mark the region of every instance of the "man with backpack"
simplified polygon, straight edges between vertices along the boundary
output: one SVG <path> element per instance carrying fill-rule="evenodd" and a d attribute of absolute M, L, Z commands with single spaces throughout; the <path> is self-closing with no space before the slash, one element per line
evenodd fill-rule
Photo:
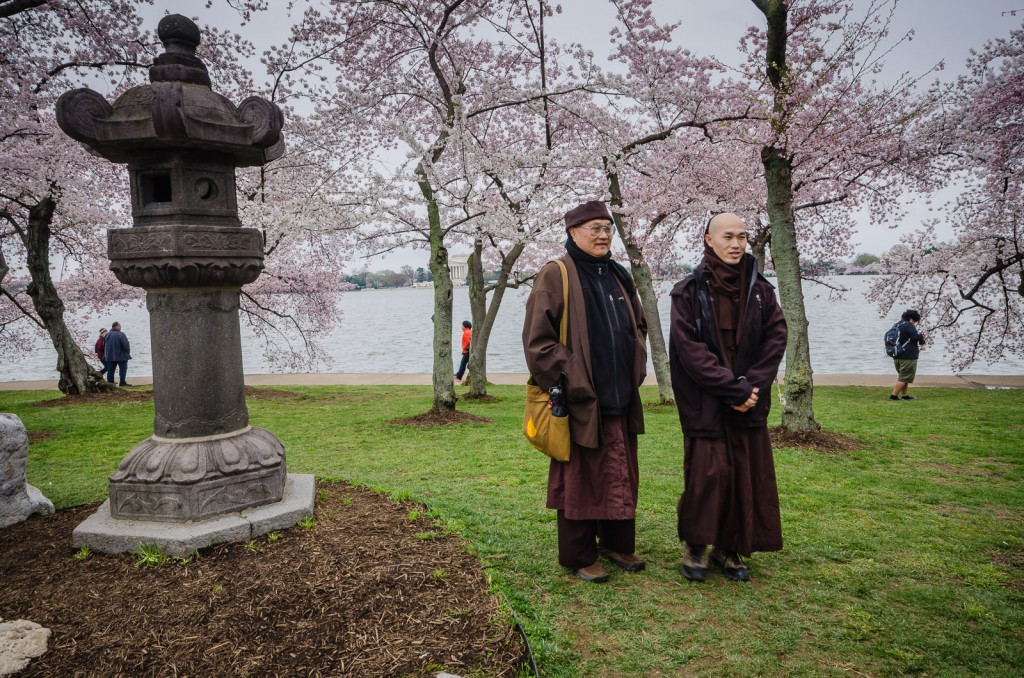
<path fill-rule="evenodd" d="M 898 376 L 889 398 L 892 401 L 917 399 L 908 394 L 908 387 L 915 379 L 920 348 L 926 343 L 922 334 L 918 331 L 916 326 L 921 318 L 920 313 L 914 309 L 908 309 L 901 315 L 901 321 L 894 326 L 886 335 L 886 351 L 893 359 Z"/>

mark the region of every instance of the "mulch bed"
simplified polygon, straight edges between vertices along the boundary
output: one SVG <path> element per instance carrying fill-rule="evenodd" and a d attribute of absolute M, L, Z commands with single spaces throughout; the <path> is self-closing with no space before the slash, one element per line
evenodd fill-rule
<path fill-rule="evenodd" d="M 486 403 L 488 404 L 500 402 L 502 400 L 489 394 L 481 394 L 477 395 L 468 393 L 458 396 L 460 400 L 476 403 Z"/>
<path fill-rule="evenodd" d="M 89 393 L 81 395 L 69 394 L 63 394 L 57 397 L 35 403 L 31 406 L 44 408 L 109 403 L 131 403 L 152 401 L 153 394 L 151 389 L 139 390 L 124 388 L 117 388 L 112 390 L 95 393 Z"/>
<path fill-rule="evenodd" d="M 447 411 L 431 410 L 422 414 L 407 418 L 392 420 L 388 423 L 397 425 L 421 427 L 425 428 L 443 426 L 452 426 L 467 423 L 494 423 L 493 419 L 457 410 Z"/>
<path fill-rule="evenodd" d="M 203 550 L 197 559 L 136 568 L 133 554 L 92 554 L 84 560 L 75 559 L 70 533 L 97 505 L 83 506 L 32 519 L 0 531 L 0 618 L 31 620 L 51 629 L 49 650 L 18 676 L 87 676 L 198 675 L 241 676 L 293 675 L 426 676 L 442 671 L 493 676 L 513 675 L 522 664 L 525 648 L 511 623 L 501 613 L 478 561 L 464 551 L 464 544 L 424 516 L 424 506 L 410 502 L 396 502 L 361 487 L 318 481 L 316 522 L 310 529 L 290 528 L 272 542 L 266 535 L 248 544 L 222 545 Z"/>
<path fill-rule="evenodd" d="M 862 444 L 855 439 L 838 433 L 822 430 L 815 432 L 803 432 L 791 431 L 778 427 L 770 427 L 769 431 L 773 448 L 786 447 L 828 453 L 852 451 L 861 448 Z"/>
<path fill-rule="evenodd" d="M 118 388 L 108 391 L 78 395 L 64 395 L 54 398 L 37 402 L 32 406 L 39 407 L 61 407 L 65 406 L 110 403 L 131 403 L 152 401 L 153 395 L 152 388 L 146 385 L 145 390 L 139 390 L 127 388 Z M 283 400 L 297 398 L 302 394 L 290 391 L 245 386 L 245 397 L 260 400 Z"/>

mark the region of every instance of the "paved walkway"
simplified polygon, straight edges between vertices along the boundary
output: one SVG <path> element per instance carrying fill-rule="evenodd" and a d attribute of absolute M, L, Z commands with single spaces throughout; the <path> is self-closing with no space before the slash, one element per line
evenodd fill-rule
<path fill-rule="evenodd" d="M 258 374 L 245 376 L 245 384 L 253 386 L 280 385 L 431 385 L 430 373 L 308 373 L 304 374 Z M 1024 375 L 927 375 L 919 374 L 912 387 L 987 388 L 1024 388 Z M 814 376 L 814 383 L 819 386 L 852 385 L 891 388 L 895 380 L 895 375 L 847 374 L 820 374 Z M 14 381 L 0 382 L 0 390 L 48 390 L 57 388 L 57 380 L 41 380 L 37 381 Z M 491 383 L 522 385 L 526 383 L 527 375 L 523 373 L 489 373 L 488 378 Z M 133 377 L 129 374 L 129 379 L 133 385 L 152 384 L 152 377 L 146 376 Z M 651 385 L 656 384 L 655 376 L 651 373 L 644 384 Z"/>

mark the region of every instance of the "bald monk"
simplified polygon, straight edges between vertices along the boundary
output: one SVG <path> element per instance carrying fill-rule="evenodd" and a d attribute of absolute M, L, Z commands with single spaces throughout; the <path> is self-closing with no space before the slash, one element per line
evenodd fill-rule
<path fill-rule="evenodd" d="M 693 273 L 677 284 L 671 292 L 670 359 L 672 383 L 684 437 L 684 489 L 678 505 L 678 535 L 684 546 L 682 573 L 688 580 L 705 581 L 711 561 L 731 580 L 749 581 L 749 570 L 740 559 L 756 551 L 774 551 L 782 549 L 781 520 L 771 444 L 766 421 L 770 406 L 770 388 L 786 349 L 787 326 L 771 284 L 757 271 L 757 260 L 747 252 L 747 228 L 737 215 L 723 212 L 710 219 L 704 234 L 704 257 Z"/>

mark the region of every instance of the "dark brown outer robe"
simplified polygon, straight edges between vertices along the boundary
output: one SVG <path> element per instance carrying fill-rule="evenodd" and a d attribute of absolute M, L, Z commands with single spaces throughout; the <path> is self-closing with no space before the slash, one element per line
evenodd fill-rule
<path fill-rule="evenodd" d="M 715 329 L 713 317 L 702 314 L 696 292 L 706 281 L 699 266 L 694 275 L 680 283 L 672 292 L 670 350 L 673 383 L 684 434 L 684 490 L 678 506 L 678 531 L 680 540 L 693 545 L 711 544 L 746 556 L 755 551 L 773 551 L 782 549 L 781 521 L 772 450 L 766 420 L 771 402 L 771 386 L 784 353 L 787 335 L 786 324 L 771 284 L 756 272 L 750 282 L 743 318 L 739 350 L 731 356 L 720 356 L 721 336 Z M 759 388 L 759 405 L 744 414 L 734 411 L 729 405 L 744 403 L 755 385 Z"/>
<path fill-rule="evenodd" d="M 633 392 L 628 413 L 603 422 L 594 385 L 584 297 L 575 264 L 569 256 L 564 256 L 569 284 L 569 317 L 566 347 L 559 343 L 559 324 L 563 307 L 561 275 L 557 264 L 549 263 L 539 272 L 527 303 L 523 342 L 527 365 L 536 384 L 546 390 L 556 383 L 564 371 L 572 444 L 569 463 L 551 461 L 549 469 L 547 508 L 564 510 L 569 520 L 613 520 L 634 519 L 638 493 L 637 435 L 644 432 L 643 412 L 638 390 L 646 376 L 646 321 L 638 296 L 622 290 L 629 305 L 636 337 L 633 365 Z"/>

